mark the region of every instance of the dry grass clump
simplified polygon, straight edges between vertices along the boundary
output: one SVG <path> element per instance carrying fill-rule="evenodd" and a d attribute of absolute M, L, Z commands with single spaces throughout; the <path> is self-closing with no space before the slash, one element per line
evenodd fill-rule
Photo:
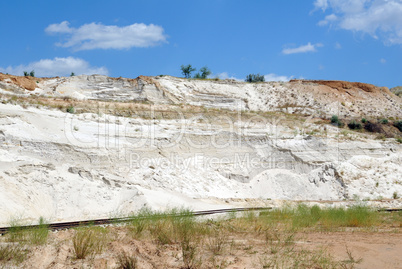
<path fill-rule="evenodd" d="M 9 231 L 7 235 L 7 241 L 12 242 L 16 242 L 28 244 L 33 245 L 43 245 L 47 243 L 48 233 L 49 233 L 48 226 L 45 220 L 42 216 L 39 220 L 38 226 L 30 228 L 29 226 L 25 226 L 18 220 L 11 220 L 10 225 Z"/>
<path fill-rule="evenodd" d="M 198 245 L 200 242 L 200 235 L 205 232 L 200 223 L 195 221 L 195 217 L 191 211 L 186 209 L 173 209 L 163 212 L 152 211 L 148 209 L 144 209 L 134 216 L 129 226 L 129 229 L 135 238 L 140 238 L 147 234 L 151 236 L 160 245 L 166 245 L 177 244 L 180 246 L 182 259 L 184 266 L 183 268 L 198 268 L 201 263 L 201 261 L 198 256 Z"/>
<path fill-rule="evenodd" d="M 11 220 L 9 229 L 8 233 L 4 237 L 4 241 L 0 241 L 0 269 L 2 265 L 13 263 L 17 265 L 23 262 L 28 256 L 33 246 L 37 246 L 46 244 L 47 242 L 49 230 L 44 218 L 41 217 L 39 220 L 39 225 L 35 228 L 27 226 L 23 226 L 23 223 L 19 220 Z"/>
<path fill-rule="evenodd" d="M 99 227 L 86 227 L 82 228 L 78 228 L 75 232 L 74 236 L 72 237 L 73 249 L 76 259 L 84 259 L 89 256 L 101 253 L 103 249 L 107 242 L 107 229 Z"/>
<path fill-rule="evenodd" d="M 27 257 L 28 253 L 29 252 L 25 246 L 19 243 L 7 243 L 9 244 L 0 245 L 0 267 L 5 264 L 10 263 L 19 264 L 24 261 Z M 8 267 L 3 267 L 6 268 Z"/>
<path fill-rule="evenodd" d="M 123 252 L 117 256 L 117 260 L 118 260 L 116 269 L 134 269 L 139 268 L 138 266 L 138 262 L 136 257 L 132 256 L 125 252 Z"/>

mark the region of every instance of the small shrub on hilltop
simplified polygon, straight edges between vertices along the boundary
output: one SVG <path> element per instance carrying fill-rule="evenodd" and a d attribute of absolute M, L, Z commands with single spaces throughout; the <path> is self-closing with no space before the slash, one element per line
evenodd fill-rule
<path fill-rule="evenodd" d="M 191 64 L 187 64 L 189 65 L 181 65 L 181 69 L 182 73 L 185 77 L 185 78 L 189 78 L 191 77 L 191 73 L 197 69 L 195 68 L 193 68 Z"/>
<path fill-rule="evenodd" d="M 28 76 L 35 77 L 35 72 L 33 69 L 31 72 L 23 71 L 24 76 Z"/>
<path fill-rule="evenodd" d="M 367 119 L 363 118 L 361 120 L 362 123 L 367 123 L 368 122 Z"/>
<path fill-rule="evenodd" d="M 195 73 L 197 74 L 193 77 L 195 78 L 202 79 L 206 79 L 211 73 L 211 72 L 207 66 L 205 66 L 200 69 L 200 72 L 202 73 Z"/>
<path fill-rule="evenodd" d="M 257 74 L 251 74 L 247 75 L 247 76 L 245 80 L 247 82 L 263 82 L 265 81 L 265 77 L 263 75 Z"/>

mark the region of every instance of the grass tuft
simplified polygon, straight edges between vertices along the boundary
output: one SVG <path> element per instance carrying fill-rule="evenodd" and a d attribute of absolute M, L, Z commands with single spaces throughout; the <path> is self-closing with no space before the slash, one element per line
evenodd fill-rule
<path fill-rule="evenodd" d="M 94 255 L 102 252 L 106 241 L 107 230 L 103 228 L 97 227 L 86 227 L 84 228 L 78 228 L 75 233 L 72 239 L 73 245 L 73 249 L 76 259 L 84 259 L 88 256 Z"/>
<path fill-rule="evenodd" d="M 49 228 L 48 230 L 48 225 L 43 217 L 40 217 L 38 227 L 28 230 L 28 239 L 31 244 L 36 245 L 42 245 L 46 244 L 48 238 Z"/>
<path fill-rule="evenodd" d="M 117 269 L 134 269 L 138 268 L 137 263 L 138 263 L 137 258 L 129 255 L 125 252 L 124 252 L 116 257 L 118 261 L 117 264 Z"/>
<path fill-rule="evenodd" d="M 21 263 L 26 259 L 28 254 L 28 250 L 23 246 L 18 243 L 17 244 L 13 244 L 1 245 L 0 248 L 0 265 L 11 262 L 16 264 L 20 264 Z M 6 268 L 8 267 L 3 267 Z"/>

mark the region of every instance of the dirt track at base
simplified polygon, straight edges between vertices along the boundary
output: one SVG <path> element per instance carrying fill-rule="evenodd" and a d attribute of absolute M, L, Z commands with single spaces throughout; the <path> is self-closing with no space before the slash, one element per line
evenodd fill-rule
<path fill-rule="evenodd" d="M 349 259 L 345 248 L 348 248 L 352 253 L 354 258 L 357 259 L 362 258 L 362 262 L 355 267 L 358 268 L 374 269 L 383 268 L 381 269 L 390 268 L 402 268 L 402 233 L 382 232 L 360 232 L 352 231 L 349 232 L 310 233 L 305 234 L 305 243 L 312 246 L 313 248 L 326 247 L 329 252 L 336 258 L 340 260 L 344 260 Z"/>

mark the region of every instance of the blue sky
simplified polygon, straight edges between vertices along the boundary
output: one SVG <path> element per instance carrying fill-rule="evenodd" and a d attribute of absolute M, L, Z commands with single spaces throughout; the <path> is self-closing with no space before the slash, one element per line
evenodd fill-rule
<path fill-rule="evenodd" d="M 36 76 L 68 76 L 72 71 L 76 74 L 89 74 L 98 73 L 116 77 L 136 77 L 140 75 L 158 75 L 162 74 L 181 76 L 180 65 L 191 64 L 197 68 L 208 66 L 213 73 L 213 77 L 244 79 L 249 73 L 259 73 L 266 76 L 266 80 L 284 80 L 293 78 L 341 80 L 366 82 L 381 86 L 393 87 L 402 84 L 402 0 L 251 0 L 159 1 L 153 0 L 129 1 L 111 0 L 51 1 L 44 0 L 30 1 L 1 1 L 0 32 L 0 72 L 21 75 L 25 71 L 35 70 Z"/>

